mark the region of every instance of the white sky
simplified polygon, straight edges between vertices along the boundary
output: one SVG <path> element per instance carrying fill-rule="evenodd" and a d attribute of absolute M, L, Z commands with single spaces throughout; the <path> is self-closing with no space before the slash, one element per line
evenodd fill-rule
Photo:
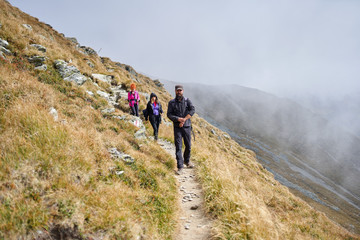
<path fill-rule="evenodd" d="M 59 1 L 51 0 L 9 0 L 11 4 L 42 21 L 51 25 L 58 31 L 69 37 L 76 37 L 80 44 L 91 47 L 97 51 L 101 49 L 100 55 L 132 66 L 138 71 L 157 78 L 183 82 L 195 82 L 213 84 L 235 83 L 239 85 L 255 88 L 282 96 L 317 94 L 323 96 L 339 96 L 360 91 L 360 1 L 356 0 L 235 0 L 184 0 L 180 1 L 166 0 L 106 0 L 102 1 L 68 0 Z"/>

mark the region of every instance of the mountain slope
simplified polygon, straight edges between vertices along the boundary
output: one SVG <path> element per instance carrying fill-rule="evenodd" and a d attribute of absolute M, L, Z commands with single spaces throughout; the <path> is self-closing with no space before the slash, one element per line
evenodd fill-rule
<path fill-rule="evenodd" d="M 258 159 L 268 170 L 275 174 L 277 180 L 294 190 L 297 194 L 310 202 L 350 229 L 359 229 L 358 215 L 360 214 L 360 193 L 358 184 L 360 173 L 358 155 L 360 143 L 359 139 L 338 128 L 294 102 L 284 99 L 253 89 L 237 86 L 225 86 L 221 89 L 217 86 L 209 86 L 198 84 L 185 84 L 187 96 L 199 107 L 200 114 L 218 126 L 226 130 L 243 146 L 255 151 Z M 175 83 L 165 82 L 167 89 L 172 89 Z"/>
<path fill-rule="evenodd" d="M 9 239 L 126 239 L 173 239 L 178 218 L 177 187 L 173 172 L 175 164 L 171 156 L 150 138 L 152 131 L 149 123 L 142 124 L 142 120 L 129 115 L 125 95 L 130 83 L 135 82 L 141 95 L 140 109 L 144 109 L 147 96 L 152 92 L 156 93 L 166 109 L 171 96 L 165 90 L 160 83 L 138 73 L 131 67 L 97 55 L 91 48 L 82 46 L 74 39 L 68 39 L 47 25 L 11 6 L 6 1 L 0 0 L 0 36 L 4 53 L 0 59 L 0 238 Z M 240 146 L 223 132 L 196 115 L 193 119 L 196 140 L 193 145 L 193 160 L 197 165 L 197 176 L 205 193 L 206 211 L 215 222 L 212 232 L 214 238 L 223 239 L 325 239 L 332 238 L 336 239 L 357 238 L 289 192 L 287 188 L 275 181 L 273 175 L 257 163 L 253 152 Z M 160 129 L 159 137 L 173 142 L 172 126 L 166 118 Z"/>

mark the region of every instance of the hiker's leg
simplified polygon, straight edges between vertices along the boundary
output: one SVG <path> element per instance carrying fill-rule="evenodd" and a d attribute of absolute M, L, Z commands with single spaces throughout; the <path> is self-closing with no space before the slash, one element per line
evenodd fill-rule
<path fill-rule="evenodd" d="M 149 116 L 149 119 L 154 131 L 154 137 L 157 131 L 157 128 L 155 116 L 154 115 L 150 115 L 152 116 Z"/>
<path fill-rule="evenodd" d="M 174 138 L 176 150 L 176 152 L 177 168 L 179 169 L 183 168 L 184 160 L 182 156 L 182 128 L 178 128 L 174 127 Z"/>
<path fill-rule="evenodd" d="M 135 114 L 135 116 L 139 117 L 138 106 L 138 104 L 134 104 Z"/>
<path fill-rule="evenodd" d="M 183 137 L 185 146 L 184 157 L 184 163 L 187 164 L 190 162 L 191 146 L 191 127 L 183 127 Z"/>
<path fill-rule="evenodd" d="M 131 115 L 135 115 L 135 107 L 134 106 L 130 106 L 131 111 Z"/>
<path fill-rule="evenodd" d="M 155 138 L 157 141 L 159 129 L 160 124 L 160 120 L 161 116 L 159 115 L 155 117 L 156 121 L 155 123 L 156 125 L 156 129 Z"/>

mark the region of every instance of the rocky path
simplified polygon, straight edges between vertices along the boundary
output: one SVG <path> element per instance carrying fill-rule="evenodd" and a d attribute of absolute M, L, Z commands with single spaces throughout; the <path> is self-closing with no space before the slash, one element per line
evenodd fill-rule
<path fill-rule="evenodd" d="M 179 197 L 180 213 L 179 211 L 178 227 L 178 231 L 175 238 L 177 240 L 195 240 L 211 239 L 211 221 L 206 215 L 203 208 L 204 206 L 204 201 L 202 192 L 201 187 L 196 177 L 196 173 L 195 169 L 190 169 L 184 168 L 183 174 L 179 176 L 175 175 L 178 180 Z M 159 139 L 158 142 L 160 146 L 171 154 L 175 158 L 175 147 L 172 143 Z"/>

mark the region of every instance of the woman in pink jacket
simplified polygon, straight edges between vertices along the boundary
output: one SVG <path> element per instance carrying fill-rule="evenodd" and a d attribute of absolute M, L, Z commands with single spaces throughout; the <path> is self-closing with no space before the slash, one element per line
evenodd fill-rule
<path fill-rule="evenodd" d="M 140 98 L 138 92 L 136 90 L 136 86 L 133 82 L 130 86 L 130 90 L 131 89 L 128 93 L 128 100 L 130 108 L 132 113 L 131 114 L 136 116 L 139 117 L 138 108 L 138 103 L 140 102 Z"/>

